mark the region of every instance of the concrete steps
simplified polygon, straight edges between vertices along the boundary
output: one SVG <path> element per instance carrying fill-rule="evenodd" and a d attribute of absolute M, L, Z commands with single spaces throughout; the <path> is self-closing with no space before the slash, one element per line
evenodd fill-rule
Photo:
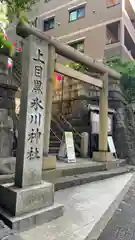
<path fill-rule="evenodd" d="M 54 179 L 51 181 L 54 185 L 55 189 L 55 191 L 57 191 L 61 189 L 65 189 L 71 187 L 78 186 L 76 185 L 81 185 L 95 181 L 103 180 L 109 178 L 120 175 L 134 171 L 132 167 L 124 166 L 126 167 L 120 167 L 116 169 L 106 170 L 108 171 L 93 172 L 71 176 L 59 177 L 61 178 Z"/>
<path fill-rule="evenodd" d="M 63 163 L 59 163 L 57 166 L 57 168 L 53 170 L 43 171 L 43 173 L 42 178 L 46 181 L 50 181 L 63 177 L 63 178 L 67 176 L 73 176 L 79 174 L 83 174 L 93 172 L 100 171 L 104 171 L 106 168 L 105 164 L 101 163 L 97 163 L 91 162 L 88 161 L 86 164 L 86 161 L 83 165 L 83 163 L 77 165 L 75 164 L 66 164 L 65 167 Z"/>
<path fill-rule="evenodd" d="M 126 161 L 124 160 L 120 160 L 116 161 L 116 164 L 112 163 L 108 164 L 102 163 L 93 162 L 89 160 L 81 159 L 77 159 L 77 162 L 75 163 L 70 164 L 62 162 L 57 161 L 57 168 L 53 170 L 44 170 L 42 174 L 42 179 L 45 181 L 53 183 L 56 191 L 67 188 L 88 183 L 95 181 L 101 180 L 119 175 L 133 171 L 135 168 L 134 166 L 130 166 L 126 165 Z M 13 172 L 11 171 L 12 173 L 1 175 L 0 176 L 0 184 L 9 183 L 14 181 L 14 176 Z M 11 158 L 11 161 L 7 160 L 8 162 L 8 166 L 9 168 L 9 163 L 14 166 L 15 164 L 15 160 Z M 6 162 L 5 163 L 4 167 L 7 167 Z"/>
<path fill-rule="evenodd" d="M 71 187 L 84 184 L 109 178 L 130 172 L 134 170 L 134 167 L 126 165 L 126 161 L 124 160 L 117 160 L 115 166 L 111 163 L 106 165 L 105 163 L 96 163 L 91 161 L 85 162 L 85 164 L 76 165 L 68 164 L 64 166 L 64 162 L 62 166 L 54 170 L 44 171 L 43 174 L 43 180 L 48 181 L 53 183 L 55 188 L 55 192 L 61 189 L 65 189 Z"/>

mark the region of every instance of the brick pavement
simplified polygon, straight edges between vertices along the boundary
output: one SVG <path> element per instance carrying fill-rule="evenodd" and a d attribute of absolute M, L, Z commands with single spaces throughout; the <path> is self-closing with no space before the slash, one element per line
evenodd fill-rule
<path fill-rule="evenodd" d="M 112 218 L 102 233 L 98 240 L 135 240 L 135 181 L 125 196 L 119 207 L 116 211 Z"/>

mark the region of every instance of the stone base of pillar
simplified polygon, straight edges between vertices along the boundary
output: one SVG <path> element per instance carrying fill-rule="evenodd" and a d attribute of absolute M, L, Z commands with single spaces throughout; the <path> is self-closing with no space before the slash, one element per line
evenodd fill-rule
<path fill-rule="evenodd" d="M 56 156 L 50 155 L 45 157 L 44 156 L 43 161 L 42 168 L 43 170 L 56 169 Z"/>
<path fill-rule="evenodd" d="M 93 152 L 93 160 L 99 162 L 109 162 L 114 161 L 114 157 L 112 153 L 110 152 L 104 151 L 101 151 L 97 152 Z"/>
<path fill-rule="evenodd" d="M 21 231 L 29 228 L 35 225 L 36 224 L 43 224 L 43 223 L 54 219 L 63 215 L 63 206 L 61 205 L 54 204 L 54 189 L 53 184 L 46 182 L 41 182 L 41 184 L 33 186 L 22 188 L 18 188 L 13 185 L 15 184 L 5 184 L 0 186 L 0 218 L 12 229 Z"/>

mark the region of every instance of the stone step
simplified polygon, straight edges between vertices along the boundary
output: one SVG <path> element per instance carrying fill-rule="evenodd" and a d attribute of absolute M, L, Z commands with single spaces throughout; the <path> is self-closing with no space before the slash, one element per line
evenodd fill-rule
<path fill-rule="evenodd" d="M 12 229 L 18 232 L 28 230 L 28 229 L 36 227 L 45 223 L 53 220 L 62 216 L 64 212 L 64 206 L 60 204 L 54 203 L 52 206 L 35 211 L 33 211 L 30 213 L 25 214 L 20 216 L 21 217 L 13 217 L 6 212 L 1 208 L 0 209 L 0 217 L 5 224 L 6 224 Z M 8 240 L 7 238 L 3 238 L 3 240 Z M 17 240 L 17 238 L 12 238 L 15 239 Z"/>
<path fill-rule="evenodd" d="M 57 191 L 61 189 L 65 189 L 71 187 L 78 186 L 76 185 L 81 185 L 95 181 L 97 181 L 109 178 L 123 174 L 134 171 L 133 170 L 133 167 L 125 166 L 126 167 L 121 167 L 114 169 L 109 170 L 107 171 L 93 172 L 83 174 L 79 174 L 72 176 L 67 176 L 54 179 L 50 180 L 54 185 L 55 187 L 55 191 Z"/>
<path fill-rule="evenodd" d="M 62 139 L 62 134 L 55 132 L 56 136 L 51 132 L 50 136 L 50 140 L 56 140 L 59 139 L 57 138 Z"/>
<path fill-rule="evenodd" d="M 49 148 L 49 153 L 54 153 L 58 154 L 59 150 L 59 147 L 51 146 Z"/>
<path fill-rule="evenodd" d="M 50 143 L 50 147 L 55 147 L 59 148 L 60 146 L 60 141 L 56 139 L 57 140 L 51 140 Z"/>
<path fill-rule="evenodd" d="M 52 181 L 52 179 L 60 178 L 62 177 L 73 176 L 79 174 L 90 173 L 98 171 L 102 171 L 106 170 L 106 167 L 104 163 L 97 163 L 90 161 L 88 161 L 88 163 L 77 165 L 67 164 L 66 167 L 58 167 L 57 169 L 53 170 L 43 171 L 43 180 L 48 181 Z"/>

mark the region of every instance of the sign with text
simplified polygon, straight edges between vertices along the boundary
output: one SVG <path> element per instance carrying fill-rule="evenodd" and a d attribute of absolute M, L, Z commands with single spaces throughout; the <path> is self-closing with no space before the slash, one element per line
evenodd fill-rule
<path fill-rule="evenodd" d="M 74 148 L 73 133 L 71 132 L 65 132 L 65 139 L 67 154 L 68 162 L 76 162 L 75 149 Z"/>
<path fill-rule="evenodd" d="M 63 138 L 63 140 L 60 147 L 59 154 L 58 153 L 59 158 L 62 158 L 66 160 L 66 158 L 68 163 L 72 163 L 76 162 L 75 150 L 74 146 L 73 133 L 71 132 L 65 132 Z"/>
<path fill-rule="evenodd" d="M 108 136 L 108 143 L 109 149 L 111 153 L 116 153 L 116 151 L 114 143 L 112 136 Z"/>
<path fill-rule="evenodd" d="M 99 132 L 99 116 L 100 118 L 99 113 L 91 112 L 91 116 L 92 128 L 92 134 L 98 134 Z M 111 133 L 112 133 L 112 115 L 108 116 L 108 132 Z"/>

